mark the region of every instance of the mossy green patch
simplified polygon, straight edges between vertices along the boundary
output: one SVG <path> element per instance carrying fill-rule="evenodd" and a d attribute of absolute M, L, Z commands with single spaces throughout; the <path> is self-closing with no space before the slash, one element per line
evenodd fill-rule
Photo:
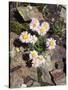
<path fill-rule="evenodd" d="M 29 29 L 29 25 L 26 23 L 24 23 L 20 24 L 19 22 L 15 21 L 11 21 L 10 24 L 10 31 L 14 32 L 19 35 L 22 31 L 25 31 Z"/>

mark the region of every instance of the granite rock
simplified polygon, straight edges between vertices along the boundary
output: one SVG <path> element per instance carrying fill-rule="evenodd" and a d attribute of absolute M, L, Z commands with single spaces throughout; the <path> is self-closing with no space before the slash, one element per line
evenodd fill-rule
<path fill-rule="evenodd" d="M 63 69 L 55 69 L 55 70 L 51 72 L 51 74 L 55 83 L 57 84 L 55 85 L 65 85 L 66 81 L 65 75 L 63 71 Z"/>
<path fill-rule="evenodd" d="M 37 18 L 40 20 L 43 20 L 43 16 L 42 13 L 40 13 L 38 9 L 36 7 L 28 5 L 27 7 L 17 7 L 17 9 L 19 13 L 22 17 L 24 20 L 24 21 L 28 21 L 31 20 L 32 17 Z"/>

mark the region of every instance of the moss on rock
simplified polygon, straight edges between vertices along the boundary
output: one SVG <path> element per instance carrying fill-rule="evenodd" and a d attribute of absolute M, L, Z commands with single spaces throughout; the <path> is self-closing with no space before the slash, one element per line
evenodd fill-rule
<path fill-rule="evenodd" d="M 26 23 L 20 24 L 19 22 L 15 21 L 11 21 L 10 24 L 10 31 L 14 32 L 19 35 L 21 32 L 29 29 L 29 25 Z"/>

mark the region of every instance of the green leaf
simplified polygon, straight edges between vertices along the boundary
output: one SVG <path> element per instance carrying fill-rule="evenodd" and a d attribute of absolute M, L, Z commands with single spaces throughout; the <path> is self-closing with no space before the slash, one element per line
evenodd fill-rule
<path fill-rule="evenodd" d="M 47 43 L 44 41 L 46 41 L 45 37 L 41 37 L 41 35 L 38 39 L 38 40 L 34 45 L 32 44 L 29 45 L 29 50 L 35 50 L 39 53 L 43 53 L 41 52 L 45 51 L 46 47 L 45 45 Z"/>

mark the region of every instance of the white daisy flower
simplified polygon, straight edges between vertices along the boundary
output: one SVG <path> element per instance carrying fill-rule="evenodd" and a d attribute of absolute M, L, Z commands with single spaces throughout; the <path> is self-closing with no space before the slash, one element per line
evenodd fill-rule
<path fill-rule="evenodd" d="M 38 20 L 39 19 L 33 18 L 32 19 L 32 20 L 30 24 L 30 29 L 34 30 L 32 31 L 37 31 L 40 24 Z"/>
<path fill-rule="evenodd" d="M 29 43 L 31 39 L 31 35 L 27 33 L 29 32 L 25 31 L 23 32 L 22 32 L 19 38 L 21 41 L 21 42 L 25 43 Z"/>
<path fill-rule="evenodd" d="M 41 64 L 45 64 L 45 58 L 41 55 L 39 55 L 40 63 Z"/>
<path fill-rule="evenodd" d="M 45 28 L 46 31 L 49 31 L 50 27 L 49 23 L 47 22 L 43 22 L 41 26 L 44 28 Z"/>
<path fill-rule="evenodd" d="M 46 44 L 48 48 L 49 49 L 55 49 L 56 45 L 56 40 L 52 39 L 54 38 L 51 38 L 47 39 L 47 40 Z"/>
<path fill-rule="evenodd" d="M 34 59 L 37 58 L 38 54 L 38 52 L 34 50 L 32 52 L 31 50 L 29 55 L 30 59 Z"/>
<path fill-rule="evenodd" d="M 34 68 L 39 67 L 40 63 L 39 62 L 39 58 L 38 57 L 32 60 L 32 67 L 36 67 Z"/>
<path fill-rule="evenodd" d="M 31 43 L 35 44 L 38 39 L 34 34 L 31 39 Z"/>
<path fill-rule="evenodd" d="M 37 31 L 39 35 L 44 36 L 48 31 L 50 27 L 49 28 L 49 23 L 45 22 L 44 21 Z"/>
<path fill-rule="evenodd" d="M 45 28 L 41 27 L 39 27 L 39 29 L 37 31 L 39 35 L 44 36 L 46 33 Z"/>

